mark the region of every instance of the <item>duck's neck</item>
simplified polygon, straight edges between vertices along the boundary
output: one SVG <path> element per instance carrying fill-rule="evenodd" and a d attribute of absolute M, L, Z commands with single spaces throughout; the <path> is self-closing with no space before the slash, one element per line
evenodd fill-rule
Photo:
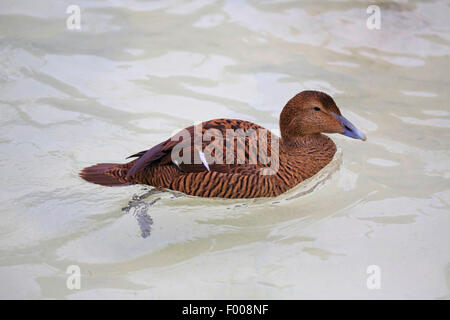
<path fill-rule="evenodd" d="M 280 157 L 279 168 L 274 179 L 277 179 L 277 184 L 284 192 L 296 185 L 300 182 L 313 176 L 328 164 L 332 160 L 336 150 L 336 146 L 330 138 L 322 134 L 313 134 L 315 135 L 299 136 L 293 138 L 282 135 L 280 143 Z"/>
<path fill-rule="evenodd" d="M 329 142 L 330 138 L 322 134 L 318 133 L 316 134 L 301 136 L 297 136 L 293 137 L 288 135 L 282 135 L 281 141 L 280 145 L 283 151 L 288 152 L 297 150 L 303 148 L 307 148 L 316 147 L 320 145 L 323 145 Z"/>

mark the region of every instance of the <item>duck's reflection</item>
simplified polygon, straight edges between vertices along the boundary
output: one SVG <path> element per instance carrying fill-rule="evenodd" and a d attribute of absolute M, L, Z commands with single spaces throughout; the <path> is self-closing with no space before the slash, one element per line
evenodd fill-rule
<path fill-rule="evenodd" d="M 123 212 L 127 213 L 131 213 L 136 219 L 139 225 L 141 232 L 141 236 L 146 239 L 151 233 L 151 225 L 153 224 L 153 220 L 148 213 L 150 206 L 154 205 L 157 201 L 161 199 L 160 197 L 154 199 L 150 201 L 144 201 L 148 198 L 153 195 L 159 194 L 165 192 L 158 189 L 143 187 L 145 188 L 141 189 L 145 191 L 143 194 L 135 194 L 129 202 L 127 207 L 121 208 Z"/>

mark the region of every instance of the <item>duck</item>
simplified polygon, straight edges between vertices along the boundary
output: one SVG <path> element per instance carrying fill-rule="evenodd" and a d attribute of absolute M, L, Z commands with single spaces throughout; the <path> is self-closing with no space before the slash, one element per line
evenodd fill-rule
<path fill-rule="evenodd" d="M 288 101 L 282 110 L 279 119 L 280 137 L 263 127 L 249 121 L 234 119 L 216 119 L 207 121 L 188 127 L 166 140 L 148 149 L 130 156 L 126 159 L 135 158 L 126 163 L 101 163 L 82 169 L 79 174 L 81 178 L 89 182 L 108 187 L 141 184 L 152 186 L 158 189 L 178 191 L 191 196 L 211 198 L 253 198 L 276 197 L 315 175 L 332 160 L 337 149 L 332 139 L 325 134 L 338 133 L 354 139 L 366 141 L 366 136 L 343 116 L 332 97 L 322 91 L 306 90 L 297 94 Z"/>

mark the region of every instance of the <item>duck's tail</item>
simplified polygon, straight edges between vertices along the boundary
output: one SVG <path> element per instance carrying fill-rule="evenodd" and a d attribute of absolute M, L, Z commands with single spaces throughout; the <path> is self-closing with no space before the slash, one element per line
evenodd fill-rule
<path fill-rule="evenodd" d="M 89 182 L 105 186 L 123 186 L 132 184 L 127 178 L 127 174 L 129 167 L 128 165 L 111 163 L 102 163 L 87 167 L 80 171 L 79 176 L 85 180 Z"/>

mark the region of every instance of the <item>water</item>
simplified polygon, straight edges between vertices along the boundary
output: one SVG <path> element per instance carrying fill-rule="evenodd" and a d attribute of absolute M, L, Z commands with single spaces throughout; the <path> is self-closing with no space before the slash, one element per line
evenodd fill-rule
<path fill-rule="evenodd" d="M 364 298 L 405 298 L 448 299 L 450 282 L 450 156 L 449 59 L 450 30 L 448 1 L 382 1 L 380 31 L 366 28 L 368 1 L 196 1 L 188 3 L 173 1 L 85 1 L 2 1 L 0 5 L 0 159 L 1 163 L 0 298 Z M 280 199 L 232 201 L 192 198 L 169 193 L 152 195 L 142 200 L 136 199 L 149 191 L 141 186 L 107 188 L 83 182 L 77 174 L 81 168 L 99 162 L 121 162 L 127 156 L 158 143 L 176 131 L 197 121 L 223 117 L 244 119 L 277 130 L 278 116 L 287 100 L 303 89 L 323 90 L 334 96 L 344 115 L 368 135 L 366 143 L 331 135 L 343 153 L 314 192 L 283 195 Z M 72 3 L 81 8 L 81 30 L 66 29 L 67 8 Z M 66 285 L 68 266 L 78 265 L 82 273 L 80 290 L 69 290 Z M 381 272 L 380 290 L 367 288 L 367 267 L 376 264 Z"/>

